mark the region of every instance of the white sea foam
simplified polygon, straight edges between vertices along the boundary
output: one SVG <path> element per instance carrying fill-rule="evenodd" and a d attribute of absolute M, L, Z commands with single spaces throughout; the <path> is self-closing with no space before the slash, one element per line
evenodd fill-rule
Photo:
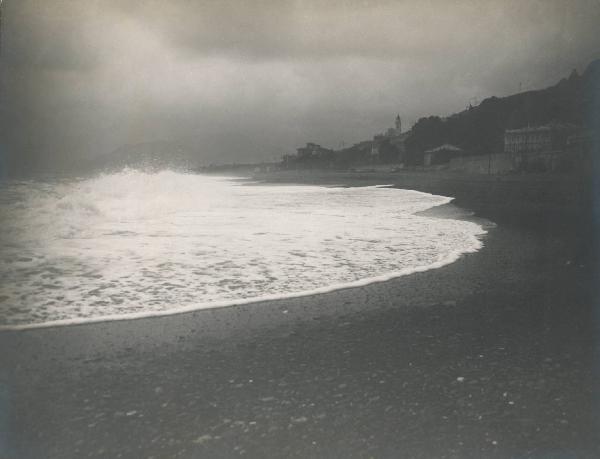
<path fill-rule="evenodd" d="M 227 179 L 165 171 L 154 174 L 128 171 L 87 180 L 57 182 L 5 182 L 0 190 L 0 213 L 3 217 L 3 230 L 0 240 L 0 329 L 14 329 L 151 316 L 331 291 L 335 289 L 363 285 L 452 263 L 462 254 L 479 250 L 483 228 L 472 222 L 418 215 L 421 211 L 450 202 L 450 198 L 384 187 L 332 188 L 316 186 L 272 186 L 242 183 Z"/>

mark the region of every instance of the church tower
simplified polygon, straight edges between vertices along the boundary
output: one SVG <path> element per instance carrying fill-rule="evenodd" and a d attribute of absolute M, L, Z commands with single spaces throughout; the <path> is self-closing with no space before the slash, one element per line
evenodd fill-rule
<path fill-rule="evenodd" d="M 401 134 L 401 119 L 399 115 L 400 114 L 398 114 L 395 120 L 395 124 L 396 132 L 398 135 Z"/>

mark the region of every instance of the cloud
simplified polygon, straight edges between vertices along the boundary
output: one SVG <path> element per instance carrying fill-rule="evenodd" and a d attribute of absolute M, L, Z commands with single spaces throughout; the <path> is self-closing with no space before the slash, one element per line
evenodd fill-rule
<path fill-rule="evenodd" d="M 2 58 L 2 140 L 13 154 L 28 158 L 29 163 L 52 162 L 103 153 L 127 143 L 161 139 L 184 141 L 208 161 L 254 160 L 292 151 L 299 143 L 311 140 L 333 147 L 365 139 L 387 127 L 399 111 L 407 124 L 426 114 L 446 114 L 463 108 L 471 100 L 547 85 L 597 56 L 597 25 L 600 21 L 600 4 L 592 0 L 470 1 L 466 0 L 380 1 L 290 1 L 86 0 L 5 0 L 3 5 Z"/>

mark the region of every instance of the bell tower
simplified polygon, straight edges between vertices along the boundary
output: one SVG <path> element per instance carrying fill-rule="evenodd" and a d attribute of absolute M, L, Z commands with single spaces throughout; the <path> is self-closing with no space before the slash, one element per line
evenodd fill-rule
<path fill-rule="evenodd" d="M 401 119 L 399 115 L 400 114 L 398 114 L 395 120 L 395 124 L 396 132 L 397 134 L 401 134 Z"/>

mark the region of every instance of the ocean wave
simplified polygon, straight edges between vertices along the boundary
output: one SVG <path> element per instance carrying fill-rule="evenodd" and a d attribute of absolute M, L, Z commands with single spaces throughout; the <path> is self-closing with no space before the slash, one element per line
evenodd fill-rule
<path fill-rule="evenodd" d="M 4 278 L 0 290 L 0 329 L 15 329 L 163 315 L 194 310 L 318 293 L 376 282 L 449 264 L 462 254 L 479 250 L 484 229 L 474 222 L 419 214 L 425 210 L 451 202 L 451 198 L 381 186 L 355 188 L 251 184 L 242 184 L 227 179 L 165 171 L 152 174 L 127 170 L 120 173 L 69 182 L 21 184 L 1 191 L 19 195 L 15 200 L 0 199 L 0 211 L 9 218 L 0 245 L 0 275 Z"/>

